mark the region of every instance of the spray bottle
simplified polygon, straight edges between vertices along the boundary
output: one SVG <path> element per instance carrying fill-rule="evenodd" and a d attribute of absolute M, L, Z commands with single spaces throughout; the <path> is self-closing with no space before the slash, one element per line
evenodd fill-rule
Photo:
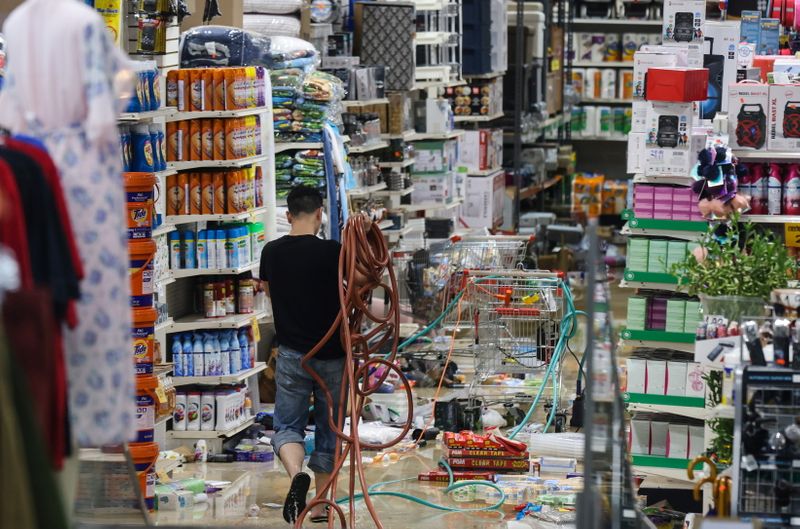
<path fill-rule="evenodd" d="M 241 368 L 245 370 L 250 368 L 249 363 L 249 344 L 247 336 L 247 333 L 245 329 L 240 329 L 238 333 L 238 339 L 240 348 L 241 360 Z"/>
<path fill-rule="evenodd" d="M 768 189 L 768 214 L 773 215 L 780 215 L 782 207 L 782 199 L 783 181 L 781 173 L 781 166 L 776 163 L 770 163 L 769 166 Z"/>
<path fill-rule="evenodd" d="M 236 331 L 229 331 L 230 357 L 230 370 L 231 374 L 238 374 L 242 369 L 241 349 Z"/>
<path fill-rule="evenodd" d="M 786 215 L 800 215 L 800 165 L 796 164 L 789 164 L 787 172 L 784 181 L 783 198 L 784 196 L 783 213 Z"/>
<path fill-rule="evenodd" d="M 212 334 L 208 332 L 205 332 L 203 340 L 203 354 L 206 364 L 205 371 L 207 376 L 214 376 L 216 373 L 216 369 L 214 361 L 215 352 Z"/>
<path fill-rule="evenodd" d="M 220 375 L 231 375 L 230 366 L 230 353 L 231 351 L 230 346 L 229 335 L 228 331 L 216 333 L 219 337 L 220 353 Z"/>
<path fill-rule="evenodd" d="M 171 350 L 173 359 L 173 368 L 174 376 L 178 377 L 181 376 L 185 376 L 184 367 L 184 358 L 181 340 L 181 335 L 174 335 L 172 342 L 172 346 Z"/>
<path fill-rule="evenodd" d="M 208 360 L 204 353 L 204 346 L 201 335 L 198 333 L 194 334 L 193 354 L 194 360 L 194 376 L 205 376 L 209 374 L 207 371 L 208 370 L 207 361 Z"/>
<path fill-rule="evenodd" d="M 193 352 L 192 336 L 190 332 L 183 335 L 183 342 L 182 347 L 183 353 L 184 367 L 183 371 L 185 376 L 194 376 L 195 372 L 194 371 L 195 362 Z"/>
<path fill-rule="evenodd" d="M 767 203 L 767 179 L 764 173 L 764 166 L 761 164 L 754 164 L 750 166 L 751 211 L 752 215 L 762 215 L 767 214 L 768 210 Z"/>
<path fill-rule="evenodd" d="M 222 351 L 220 342 L 219 337 L 220 332 L 213 332 L 212 335 L 212 342 L 214 350 L 214 375 L 219 377 L 222 373 L 222 369 L 221 365 L 222 361 Z"/>
<path fill-rule="evenodd" d="M 751 174 L 751 170 L 753 166 L 750 164 L 746 164 L 747 169 L 746 174 L 740 177 L 738 181 L 737 190 L 739 194 L 745 195 L 751 197 L 751 203 L 752 201 L 753 191 L 751 181 L 752 176 Z"/>

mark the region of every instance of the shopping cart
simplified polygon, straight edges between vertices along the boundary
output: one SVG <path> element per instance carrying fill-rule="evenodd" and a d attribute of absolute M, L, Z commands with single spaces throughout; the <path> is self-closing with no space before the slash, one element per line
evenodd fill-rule
<path fill-rule="evenodd" d="M 430 322 L 442 314 L 458 293 L 465 288 L 467 279 L 472 271 L 526 268 L 535 268 L 535 257 L 530 251 L 533 238 L 528 236 L 475 236 L 471 237 L 454 237 L 445 241 L 430 244 L 427 248 L 410 250 L 402 248 L 394 252 L 394 265 L 398 273 L 401 310 L 423 321 Z"/>

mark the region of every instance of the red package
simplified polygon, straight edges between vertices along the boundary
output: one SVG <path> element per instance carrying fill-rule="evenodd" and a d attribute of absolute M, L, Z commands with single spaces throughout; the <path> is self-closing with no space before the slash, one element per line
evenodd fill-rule
<path fill-rule="evenodd" d="M 457 472 L 453 472 L 453 477 L 454 481 L 474 480 L 489 481 L 495 482 L 495 477 L 493 473 L 480 471 L 461 471 Z M 438 482 L 449 483 L 449 474 L 445 471 L 430 471 L 426 473 L 421 473 L 417 476 L 419 481 Z"/>
<path fill-rule="evenodd" d="M 447 448 L 445 451 L 445 457 L 452 458 L 495 458 L 504 459 L 508 458 L 523 459 L 529 459 L 529 452 L 526 451 L 521 453 L 506 450 L 486 449 L 473 449 Z"/>
<path fill-rule="evenodd" d="M 511 459 L 489 458 L 448 458 L 447 462 L 453 470 L 475 470 L 479 469 L 484 470 L 497 470 L 527 472 L 530 470 L 530 461 L 527 459 Z"/>
<path fill-rule="evenodd" d="M 480 435 L 469 431 L 463 431 L 458 433 L 449 432 L 445 432 L 443 436 L 443 443 L 447 448 L 495 450 L 512 452 L 517 454 L 521 454 L 527 450 L 527 445 L 522 442 L 512 440 L 496 434 L 492 431 L 484 435 Z"/>

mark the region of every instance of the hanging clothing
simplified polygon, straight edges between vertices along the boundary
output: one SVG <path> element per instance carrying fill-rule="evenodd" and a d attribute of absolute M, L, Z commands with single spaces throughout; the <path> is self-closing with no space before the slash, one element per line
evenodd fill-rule
<path fill-rule="evenodd" d="M 130 327 L 129 286 L 125 199 L 116 123 L 118 111 L 115 81 L 124 64 L 124 59 L 111 40 L 99 15 L 93 9 L 72 0 L 28 0 L 9 15 L 3 27 L 8 49 L 6 85 L 0 96 L 0 124 L 13 132 L 29 135 L 42 141 L 58 169 L 85 276 L 81 284 L 81 298 L 78 304 L 79 326 L 65 332 L 70 419 L 78 444 L 88 446 L 121 443 L 131 439 L 135 431 L 134 366 L 130 356 Z"/>

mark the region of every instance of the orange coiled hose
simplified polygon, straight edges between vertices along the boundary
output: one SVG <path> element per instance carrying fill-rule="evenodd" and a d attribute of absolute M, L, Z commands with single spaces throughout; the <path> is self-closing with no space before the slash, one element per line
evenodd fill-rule
<path fill-rule="evenodd" d="M 350 457 L 349 476 L 349 527 L 355 528 L 355 489 L 357 480 L 360 485 L 366 507 L 378 528 L 383 528 L 370 498 L 364 472 L 361 453 L 363 449 L 382 450 L 399 443 L 406 435 L 411 427 L 413 400 L 410 386 L 404 375 L 394 363 L 398 344 L 399 316 L 396 279 L 384 237 L 377 225 L 361 214 L 350 218 L 344 228 L 339 264 L 339 292 L 341 311 L 327 333 L 314 348 L 303 357 L 301 364 L 323 390 L 328 403 L 332 402 L 331 393 L 322 379 L 308 363 L 339 328 L 343 348 L 346 354 L 344 381 L 341 388 L 338 411 L 329 407 L 329 424 L 338 439 L 334 465 L 330 480 L 307 506 L 294 525 L 299 529 L 308 513 L 316 505 L 327 505 L 329 509 L 328 527 L 332 529 L 335 513 L 343 529 L 348 526 L 344 512 L 336 502 L 336 494 L 340 471 L 346 459 Z M 383 384 L 390 371 L 395 371 L 401 381 L 407 398 L 409 413 L 399 435 L 391 441 L 383 444 L 363 443 L 359 441 L 358 428 L 365 400 Z M 389 303 L 384 316 L 371 312 L 368 303 L 372 291 L 381 286 L 386 292 Z M 381 375 L 370 384 L 370 371 L 379 366 L 386 367 Z M 344 432 L 344 422 L 349 402 L 350 424 L 349 432 Z M 363 335 L 361 330 L 367 321 L 375 325 Z M 389 342 L 392 350 L 388 355 L 382 351 Z M 388 270 L 389 284 L 383 283 L 383 275 Z"/>

